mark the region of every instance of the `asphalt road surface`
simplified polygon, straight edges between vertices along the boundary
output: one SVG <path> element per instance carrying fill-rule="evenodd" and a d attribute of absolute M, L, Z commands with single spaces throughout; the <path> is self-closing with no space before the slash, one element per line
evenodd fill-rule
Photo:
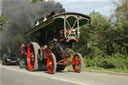
<path fill-rule="evenodd" d="M 56 74 L 48 74 L 47 71 L 41 71 L 31 72 L 24 69 L 19 69 L 19 67 L 17 66 L 4 66 L 0 65 L 0 85 L 128 85 L 128 76 L 123 76 L 107 74 L 103 73 L 87 72 L 76 73 L 72 71 L 66 71 L 60 72 L 56 72 Z"/>

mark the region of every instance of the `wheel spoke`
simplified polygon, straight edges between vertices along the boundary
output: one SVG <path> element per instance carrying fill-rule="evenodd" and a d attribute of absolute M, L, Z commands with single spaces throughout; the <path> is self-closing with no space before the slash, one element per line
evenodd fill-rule
<path fill-rule="evenodd" d="M 79 65 L 80 63 L 80 59 L 78 55 L 77 58 L 76 65 Z"/>
<path fill-rule="evenodd" d="M 49 56 L 48 58 L 47 65 L 48 71 L 49 73 L 53 73 L 54 65 L 53 64 L 53 60 L 52 56 Z"/>

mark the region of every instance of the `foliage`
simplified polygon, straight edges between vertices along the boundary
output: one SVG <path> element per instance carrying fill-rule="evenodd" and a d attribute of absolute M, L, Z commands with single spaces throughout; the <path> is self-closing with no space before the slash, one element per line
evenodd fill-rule
<path fill-rule="evenodd" d="M 107 69 L 118 69 L 116 68 L 123 69 L 128 69 L 128 58 L 124 58 L 125 56 L 121 54 L 115 54 L 111 56 L 107 56 L 106 58 L 101 57 L 103 56 L 99 56 L 92 58 L 87 58 L 86 61 L 86 66 L 89 67 L 99 67 Z"/>
<path fill-rule="evenodd" d="M 109 44 L 106 43 L 111 43 L 111 39 L 112 40 L 111 38 L 110 40 L 111 36 L 108 37 L 108 35 L 110 35 L 111 26 L 109 20 L 105 17 L 100 14 L 101 13 L 95 12 L 93 11 L 90 15 L 92 19 L 91 22 L 91 24 L 82 28 L 81 29 L 81 36 L 79 40 L 80 40 L 79 43 L 78 42 L 75 46 L 74 44 L 74 48 L 76 49 L 75 47 L 80 47 L 82 48 L 78 49 L 78 51 L 85 55 L 93 56 L 100 55 L 112 54 L 112 52 L 110 53 L 111 48 L 109 48 Z M 108 49 L 110 50 L 107 50 Z"/>
<path fill-rule="evenodd" d="M 117 21 L 119 21 L 128 20 L 128 0 L 118 0 L 114 2 L 115 6 L 116 6 L 115 11 L 115 13 L 113 15 L 114 19 L 115 17 Z"/>
<path fill-rule="evenodd" d="M 91 20 L 91 24 L 88 25 L 81 28 L 81 36 L 79 40 L 79 43 L 74 44 L 73 49 L 74 47 L 74 50 L 79 52 L 82 53 L 83 56 L 87 56 L 85 58 L 86 62 L 86 66 L 89 67 L 98 67 L 108 69 L 128 69 L 128 9 L 128 0 L 119 0 L 115 2 L 114 3 L 116 7 L 113 15 L 109 18 L 104 16 L 99 13 L 94 11 L 91 14 L 90 12 Z"/>
<path fill-rule="evenodd" d="M 0 16 L 0 31 L 3 31 L 4 30 L 4 28 L 7 24 L 9 24 L 9 22 L 6 16 L 3 15 L 1 16 Z M 2 56 L 3 51 L 0 43 L 0 60 Z M 1 36 L 1 35 L 0 35 Z M 1 37 L 0 37 L 1 38 Z"/>
<path fill-rule="evenodd" d="M 5 26 L 9 23 L 6 16 L 2 15 L 1 17 L 0 15 L 0 30 L 3 30 L 4 26 Z"/>

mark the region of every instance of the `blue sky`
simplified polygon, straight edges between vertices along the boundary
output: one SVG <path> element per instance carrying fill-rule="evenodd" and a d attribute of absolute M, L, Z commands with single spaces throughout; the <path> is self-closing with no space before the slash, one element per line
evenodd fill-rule
<path fill-rule="evenodd" d="M 110 16 L 112 13 L 114 9 L 113 0 L 55 0 L 61 3 L 62 5 L 63 3 L 63 5 L 66 10 L 67 11 L 76 12 L 85 13 L 83 14 L 88 14 L 94 10 L 97 11 L 106 16 Z"/>
<path fill-rule="evenodd" d="M 64 9 L 65 7 L 66 11 L 75 12 L 80 12 L 81 13 L 88 14 L 94 10 L 97 11 L 106 16 L 110 16 L 112 13 L 114 9 L 114 6 L 112 1 L 115 1 L 113 0 L 56 0 L 56 1 L 61 3 L 62 5 L 63 3 Z M 0 1 L 0 15 L 1 13 L 1 0 Z"/>

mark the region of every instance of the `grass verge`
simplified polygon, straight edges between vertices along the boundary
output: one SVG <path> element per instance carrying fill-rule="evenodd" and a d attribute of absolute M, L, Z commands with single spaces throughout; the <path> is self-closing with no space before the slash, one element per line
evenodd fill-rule
<path fill-rule="evenodd" d="M 128 69 L 115 68 L 111 69 L 106 69 L 101 67 L 97 67 L 93 66 L 95 67 L 92 66 L 88 67 L 90 66 L 86 66 L 87 62 L 85 58 L 83 60 L 83 65 L 84 63 L 83 67 L 83 71 L 90 70 L 97 70 L 101 71 L 114 72 L 124 73 L 128 73 Z M 73 69 L 72 65 L 70 65 L 65 68 L 67 69 Z M 73 59 L 71 58 L 70 58 L 71 60 Z"/>
<path fill-rule="evenodd" d="M 128 73 L 128 69 L 106 69 L 98 67 L 85 67 L 85 64 L 83 67 L 83 71 L 90 70 L 97 70 L 101 71 L 114 72 L 124 73 Z M 67 69 L 73 69 L 72 66 L 73 65 L 70 65 L 65 68 Z"/>
<path fill-rule="evenodd" d="M 124 73 L 128 73 L 128 69 L 106 69 L 98 67 L 84 67 L 83 71 L 84 70 L 98 70 L 102 71 L 115 72 Z"/>

